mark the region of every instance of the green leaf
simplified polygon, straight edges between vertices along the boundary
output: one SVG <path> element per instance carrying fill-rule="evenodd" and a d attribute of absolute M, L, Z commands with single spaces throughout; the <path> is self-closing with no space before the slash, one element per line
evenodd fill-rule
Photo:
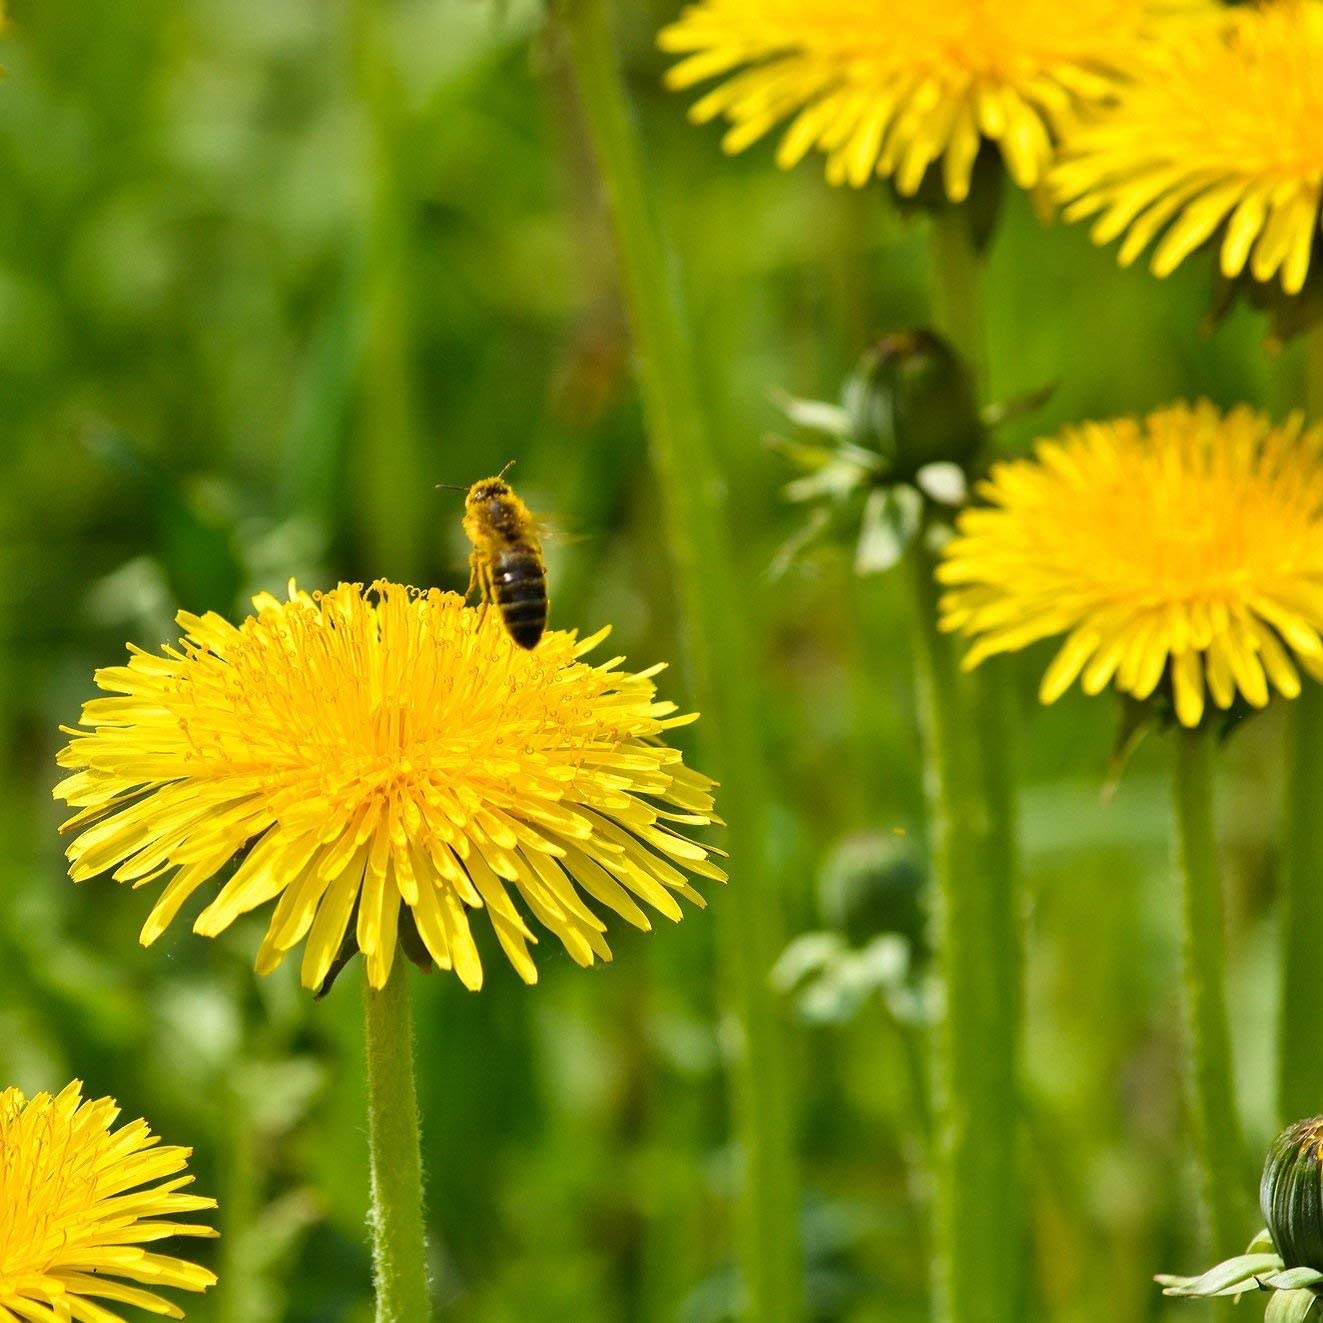
<path fill-rule="evenodd" d="M 1275 1253 L 1275 1246 L 1271 1234 L 1266 1227 L 1255 1235 L 1247 1247 L 1245 1252 L 1249 1254 L 1260 1253 Z"/>
<path fill-rule="evenodd" d="M 1318 1297 L 1310 1290 L 1282 1290 L 1274 1292 L 1269 1300 L 1265 1315 L 1265 1323 L 1301 1323 L 1308 1315 Z"/>
<path fill-rule="evenodd" d="M 1248 1254 L 1234 1257 L 1219 1264 L 1198 1277 L 1176 1277 L 1161 1275 L 1155 1279 L 1164 1287 L 1164 1294 L 1202 1297 L 1235 1293 L 1237 1288 L 1246 1289 L 1261 1275 L 1279 1271 L 1284 1267 L 1281 1257 L 1275 1254 Z"/>

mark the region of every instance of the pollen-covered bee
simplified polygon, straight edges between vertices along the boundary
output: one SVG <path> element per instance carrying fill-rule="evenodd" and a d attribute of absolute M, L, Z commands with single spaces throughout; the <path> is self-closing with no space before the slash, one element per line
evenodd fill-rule
<path fill-rule="evenodd" d="M 483 600 L 496 607 L 513 642 L 529 651 L 537 646 L 546 627 L 549 609 L 545 569 L 535 517 L 504 479 L 513 461 L 499 475 L 476 482 L 467 491 L 463 527 L 474 548 L 470 556 L 471 576 L 466 596 L 477 588 Z"/>

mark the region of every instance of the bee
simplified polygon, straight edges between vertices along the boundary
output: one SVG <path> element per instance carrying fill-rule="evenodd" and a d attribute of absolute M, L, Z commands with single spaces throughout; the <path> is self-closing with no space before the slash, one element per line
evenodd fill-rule
<path fill-rule="evenodd" d="M 477 588 L 483 601 L 496 607 L 513 642 L 528 651 L 536 647 L 546 628 L 549 608 L 545 566 L 534 516 L 505 480 L 513 460 L 497 476 L 477 481 L 467 490 L 463 528 L 474 548 L 470 556 L 471 575 L 466 597 Z"/>

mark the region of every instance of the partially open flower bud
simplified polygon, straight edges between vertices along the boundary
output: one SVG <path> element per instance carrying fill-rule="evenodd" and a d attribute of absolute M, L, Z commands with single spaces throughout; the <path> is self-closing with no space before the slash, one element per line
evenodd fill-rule
<path fill-rule="evenodd" d="M 1296 1122 L 1280 1134 L 1270 1147 L 1261 1182 L 1260 1193 L 1261 1209 L 1274 1245 L 1286 1268 L 1305 1267 L 1323 1271 L 1323 1163 L 1320 1152 L 1323 1147 L 1323 1116 Z"/>
<path fill-rule="evenodd" d="M 886 462 L 889 479 L 911 482 L 921 468 L 943 462 L 966 467 L 983 443 L 984 432 L 971 375 L 947 343 L 929 330 L 911 330 L 889 333 L 868 350 L 846 386 L 843 402 L 858 444 L 878 452 Z"/>

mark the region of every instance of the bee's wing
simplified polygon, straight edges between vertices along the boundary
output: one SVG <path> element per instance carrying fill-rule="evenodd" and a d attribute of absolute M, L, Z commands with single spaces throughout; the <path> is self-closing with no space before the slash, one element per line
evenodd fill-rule
<path fill-rule="evenodd" d="M 534 521 L 534 528 L 539 541 L 545 543 L 549 542 L 560 548 L 583 543 L 592 539 L 593 535 L 579 530 L 560 516 L 551 517 L 537 516 Z"/>

